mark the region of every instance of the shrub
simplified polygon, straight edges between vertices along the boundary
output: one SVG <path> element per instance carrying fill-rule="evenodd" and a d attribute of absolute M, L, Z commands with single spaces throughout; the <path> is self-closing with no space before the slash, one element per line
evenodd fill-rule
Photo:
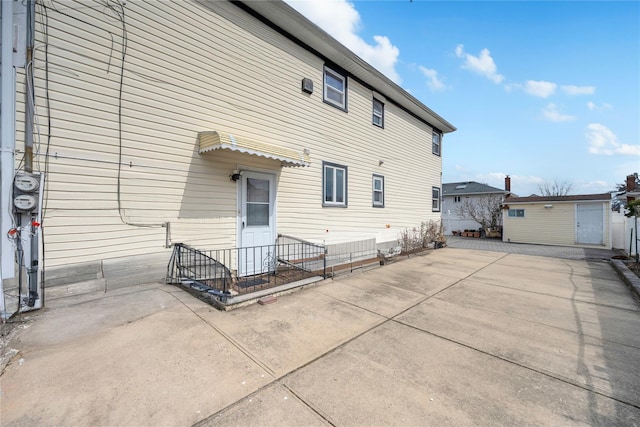
<path fill-rule="evenodd" d="M 402 252 L 409 252 L 427 247 L 429 243 L 435 241 L 439 234 L 440 222 L 438 221 L 429 220 L 428 222 L 423 221 L 419 227 L 414 227 L 411 229 L 406 229 L 401 232 L 398 238 L 398 244 L 401 246 Z"/>

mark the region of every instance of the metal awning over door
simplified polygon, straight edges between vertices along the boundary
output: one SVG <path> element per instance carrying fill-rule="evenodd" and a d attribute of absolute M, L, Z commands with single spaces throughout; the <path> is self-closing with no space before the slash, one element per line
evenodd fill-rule
<path fill-rule="evenodd" d="M 248 139 L 243 137 L 237 137 L 231 134 L 219 131 L 207 131 L 198 133 L 197 139 L 199 146 L 199 153 L 201 154 L 217 150 L 227 150 L 249 154 L 272 159 L 280 161 L 284 167 L 310 166 L 310 158 L 307 153 L 298 151 Z"/>

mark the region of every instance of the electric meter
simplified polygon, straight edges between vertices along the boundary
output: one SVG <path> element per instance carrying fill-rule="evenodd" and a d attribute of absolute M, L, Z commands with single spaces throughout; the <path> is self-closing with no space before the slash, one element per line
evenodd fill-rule
<path fill-rule="evenodd" d="M 31 211 L 36 207 L 37 201 L 36 197 L 34 195 L 26 194 L 22 194 L 15 197 L 13 201 L 14 206 L 17 210 L 24 211 Z"/>
<path fill-rule="evenodd" d="M 25 174 L 18 174 L 15 178 L 14 183 L 15 187 L 20 191 L 29 193 L 34 192 L 38 189 L 39 185 L 38 180 L 34 176 Z"/>

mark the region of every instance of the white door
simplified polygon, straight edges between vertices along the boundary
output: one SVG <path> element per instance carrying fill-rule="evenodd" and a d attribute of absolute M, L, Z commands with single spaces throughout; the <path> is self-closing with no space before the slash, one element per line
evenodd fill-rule
<path fill-rule="evenodd" d="M 604 217 L 603 204 L 599 203 L 595 204 L 577 204 L 576 215 L 576 241 L 580 244 L 591 244 L 602 245 L 604 242 Z"/>
<path fill-rule="evenodd" d="M 263 173 L 243 171 L 241 183 L 241 202 L 239 222 L 240 232 L 240 239 L 238 259 L 238 275 L 243 276 L 265 273 L 273 270 L 275 263 L 274 245 L 276 236 L 275 231 L 274 203 L 275 199 L 274 183 L 275 183 L 274 175 Z"/>

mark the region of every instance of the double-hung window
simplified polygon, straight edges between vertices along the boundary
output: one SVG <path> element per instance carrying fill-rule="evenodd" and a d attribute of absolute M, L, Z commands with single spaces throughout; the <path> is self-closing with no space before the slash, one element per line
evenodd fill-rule
<path fill-rule="evenodd" d="M 372 195 L 373 207 L 380 207 L 380 208 L 384 207 L 384 178 L 382 175 L 378 175 L 374 174 L 372 182 Z"/>
<path fill-rule="evenodd" d="M 372 123 L 377 126 L 384 127 L 384 104 L 380 101 L 374 98 L 373 99 L 373 104 Z"/>
<path fill-rule="evenodd" d="M 434 155 L 441 156 L 441 134 L 438 132 L 434 130 L 432 133 L 432 152 Z"/>
<path fill-rule="evenodd" d="M 328 206 L 347 207 L 347 168 L 348 167 L 327 162 L 323 162 L 323 206 Z"/>
<path fill-rule="evenodd" d="M 432 212 L 439 212 L 440 210 L 440 188 L 438 187 L 432 187 Z"/>
<path fill-rule="evenodd" d="M 334 71 L 329 68 L 325 67 L 324 72 L 324 101 L 332 105 L 341 109 L 346 110 L 347 106 L 347 84 L 346 77 L 337 72 Z"/>

